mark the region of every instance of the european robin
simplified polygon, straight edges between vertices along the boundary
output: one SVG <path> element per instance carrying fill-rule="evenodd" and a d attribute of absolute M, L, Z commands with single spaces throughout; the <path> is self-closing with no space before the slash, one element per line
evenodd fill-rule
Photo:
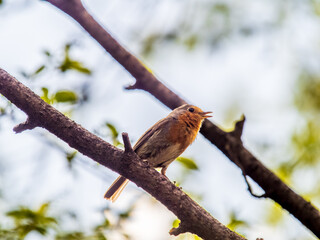
<path fill-rule="evenodd" d="M 166 117 L 156 123 L 143 134 L 134 146 L 133 149 L 140 158 L 147 161 L 151 167 L 162 168 L 161 172 L 164 176 L 170 163 L 174 161 L 178 156 L 182 154 L 189 145 L 194 141 L 204 119 L 210 117 L 209 112 L 204 112 L 199 108 L 193 105 L 185 104 L 175 109 Z M 104 198 L 111 200 L 113 202 L 117 199 L 122 191 L 128 183 L 129 180 L 122 176 L 119 176 L 105 193 Z"/>

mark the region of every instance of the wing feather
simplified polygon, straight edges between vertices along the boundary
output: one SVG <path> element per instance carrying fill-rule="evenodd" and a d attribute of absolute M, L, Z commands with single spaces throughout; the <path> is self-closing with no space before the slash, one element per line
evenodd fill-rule
<path fill-rule="evenodd" d="M 151 127 L 140 137 L 136 143 L 133 148 L 134 151 L 137 152 L 141 146 L 151 138 L 152 138 L 152 136 L 160 130 L 163 130 L 168 129 L 165 125 L 169 124 L 171 122 L 167 119 L 169 118 L 165 118 L 160 120 Z"/>

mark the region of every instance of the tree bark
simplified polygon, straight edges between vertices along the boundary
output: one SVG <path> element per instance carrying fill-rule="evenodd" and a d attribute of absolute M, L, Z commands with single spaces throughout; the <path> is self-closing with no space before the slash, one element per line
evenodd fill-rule
<path fill-rule="evenodd" d="M 243 172 L 244 176 L 250 176 L 266 193 L 262 196 L 272 199 L 293 215 L 304 225 L 318 237 L 320 238 L 320 213 L 312 204 L 304 199 L 296 193 L 276 176 L 272 171 L 267 168 L 254 156 L 244 147 L 240 137 L 235 134 L 225 132 L 208 120 L 205 120 L 201 132 L 209 141 L 215 145 L 233 162 L 240 167 Z M 147 91 L 168 107 L 173 109 L 185 103 L 186 102 L 162 83 L 150 72 L 145 68 L 141 62 L 118 43 L 86 10 L 80 0 L 46 0 L 69 15 L 77 21 L 105 50 L 129 72 L 136 80 L 135 84 L 126 89 L 141 89 Z"/>
<path fill-rule="evenodd" d="M 131 148 L 130 142 L 126 134 L 123 135 L 125 146 L 125 151 L 120 150 L 91 133 L 78 124 L 68 118 L 44 101 L 28 88 L 0 68 L 0 93 L 27 114 L 28 118 L 26 122 L 19 125 L 14 129 L 18 132 L 36 127 L 41 127 L 46 129 L 86 156 L 118 173 L 132 181 L 149 193 L 176 215 L 181 221 L 180 226 L 171 230 L 169 234 L 176 235 L 186 232 L 190 232 L 195 234 L 204 239 L 213 240 L 229 239 L 232 240 L 243 240 L 244 238 L 227 228 L 214 218 L 179 188 L 172 183 L 164 176 L 148 165 L 146 161 L 141 161 Z"/>

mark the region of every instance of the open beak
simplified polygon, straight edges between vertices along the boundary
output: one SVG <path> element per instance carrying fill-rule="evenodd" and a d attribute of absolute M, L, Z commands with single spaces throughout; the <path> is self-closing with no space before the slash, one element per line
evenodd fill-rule
<path fill-rule="evenodd" d="M 211 112 L 201 112 L 200 114 L 203 118 L 208 118 L 213 116 L 207 114 L 213 113 Z"/>

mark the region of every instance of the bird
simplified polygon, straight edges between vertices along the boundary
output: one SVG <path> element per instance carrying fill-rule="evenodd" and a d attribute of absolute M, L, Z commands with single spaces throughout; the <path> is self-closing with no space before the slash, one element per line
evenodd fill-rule
<path fill-rule="evenodd" d="M 167 116 L 156 123 L 151 127 L 141 136 L 133 147 L 134 152 L 143 160 L 147 161 L 151 167 L 157 168 L 161 168 L 161 174 L 165 175 L 167 169 L 170 163 L 171 163 L 186 150 L 186 149 L 195 139 L 201 127 L 203 120 L 213 116 L 207 115 L 213 112 L 204 112 L 198 107 L 189 104 L 185 104 L 176 108 Z M 120 194 L 129 182 L 129 180 L 120 175 L 113 183 L 105 193 L 104 198 L 113 202 L 116 201 Z"/>

